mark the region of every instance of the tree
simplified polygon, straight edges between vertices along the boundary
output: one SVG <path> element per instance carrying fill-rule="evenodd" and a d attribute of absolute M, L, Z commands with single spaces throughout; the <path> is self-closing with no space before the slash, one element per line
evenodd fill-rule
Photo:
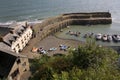
<path fill-rule="evenodd" d="M 92 42 L 91 40 L 89 41 L 88 42 L 85 46 L 79 46 L 77 50 L 75 51 L 73 51 L 73 57 L 74 55 L 73 59 L 73 63 L 79 67 L 85 69 L 89 68 L 90 67 L 97 68 L 103 65 L 108 65 L 112 64 L 118 59 L 118 55 L 117 52 L 109 48 L 105 47 L 100 47 L 93 42 L 95 41 Z"/>
<path fill-rule="evenodd" d="M 91 41 L 87 40 L 89 41 L 83 46 L 84 45 L 77 47 L 79 48 L 71 52 L 70 50 L 70 53 L 72 53 L 65 56 L 59 56 L 49 57 L 46 55 L 45 55 L 38 59 L 35 59 L 32 64 L 33 64 L 34 72 L 32 78 L 31 76 L 31 80 L 119 80 L 120 78 L 120 74 L 119 67 L 117 65 L 118 62 L 117 61 L 119 57 L 119 56 L 116 51 L 113 50 L 109 48 L 104 47 L 100 47 L 97 45 L 96 45 L 94 41 L 90 40 Z"/>

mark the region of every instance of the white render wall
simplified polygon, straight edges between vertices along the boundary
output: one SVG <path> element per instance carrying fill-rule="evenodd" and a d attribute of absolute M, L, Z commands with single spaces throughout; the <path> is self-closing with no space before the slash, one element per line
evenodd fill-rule
<path fill-rule="evenodd" d="M 12 51 L 17 52 L 15 53 L 20 53 L 18 52 L 23 50 L 23 49 L 31 38 L 32 36 L 32 29 L 29 27 L 27 27 L 23 33 L 22 32 L 21 36 L 16 39 L 16 41 L 12 42 L 12 46 L 11 47 Z"/>

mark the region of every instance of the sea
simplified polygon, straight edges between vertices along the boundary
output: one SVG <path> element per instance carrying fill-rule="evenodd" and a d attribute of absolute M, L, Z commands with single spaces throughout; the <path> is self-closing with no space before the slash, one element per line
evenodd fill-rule
<path fill-rule="evenodd" d="M 92 32 L 96 34 L 98 33 L 114 35 L 112 34 L 119 34 L 120 36 L 120 0 L 0 0 L 0 26 L 3 25 L 9 25 L 14 23 L 15 22 L 20 23 L 26 21 L 30 23 L 41 23 L 44 19 L 66 13 L 70 13 L 87 12 L 110 12 L 112 16 L 112 24 L 108 25 L 92 25 L 91 27 L 87 27 L 87 28 L 83 26 L 70 26 L 70 29 L 63 29 L 65 30 L 61 33 L 57 33 L 57 36 L 61 38 L 72 39 L 80 40 L 81 41 L 86 41 L 82 37 L 85 33 L 90 33 Z M 78 31 L 82 32 L 82 36 L 80 37 L 76 37 L 67 35 L 66 34 L 69 30 L 74 31 Z M 98 44 L 114 46 L 120 46 L 120 43 L 113 43 L 115 42 L 107 43 L 107 42 L 105 43 L 100 41 Z"/>
<path fill-rule="evenodd" d="M 13 23 L 14 22 L 19 22 L 26 21 L 38 23 L 42 20 L 46 18 L 56 16 L 64 13 L 68 13 L 85 12 L 101 12 L 103 11 L 108 12 L 108 11 L 112 14 L 112 18 L 114 22 L 119 23 L 120 23 L 120 0 L 103 0 L 105 1 L 99 0 L 0 0 L 0 25 L 4 25 Z"/>

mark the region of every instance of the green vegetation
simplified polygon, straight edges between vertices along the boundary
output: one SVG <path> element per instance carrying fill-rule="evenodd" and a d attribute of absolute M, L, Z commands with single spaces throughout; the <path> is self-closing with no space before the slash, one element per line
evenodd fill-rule
<path fill-rule="evenodd" d="M 118 65 L 118 58 L 119 56 L 116 51 L 113 50 L 105 47 L 100 47 L 96 45 L 93 41 L 88 41 L 86 45 L 82 46 L 79 46 L 77 50 L 73 51 L 69 51 L 69 55 L 58 56 L 50 57 L 46 56 L 48 55 L 43 55 L 41 58 L 33 60 L 31 65 L 33 73 L 32 78 L 31 76 L 30 80 L 120 80 L 120 73 Z"/>

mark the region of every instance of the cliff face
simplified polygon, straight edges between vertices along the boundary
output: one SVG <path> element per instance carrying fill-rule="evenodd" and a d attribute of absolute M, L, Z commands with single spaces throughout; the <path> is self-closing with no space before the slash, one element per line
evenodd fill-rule
<path fill-rule="evenodd" d="M 58 31 L 61 30 L 61 29 L 66 27 L 70 25 L 88 25 L 103 24 L 111 24 L 112 22 L 111 14 L 108 12 L 95 12 L 91 13 L 75 13 L 63 14 L 59 16 L 51 18 L 49 18 L 43 21 L 42 23 L 35 25 L 36 26 L 32 28 L 35 30 L 36 34 L 39 38 L 41 40 L 45 37 L 51 34 L 53 34 Z"/>

